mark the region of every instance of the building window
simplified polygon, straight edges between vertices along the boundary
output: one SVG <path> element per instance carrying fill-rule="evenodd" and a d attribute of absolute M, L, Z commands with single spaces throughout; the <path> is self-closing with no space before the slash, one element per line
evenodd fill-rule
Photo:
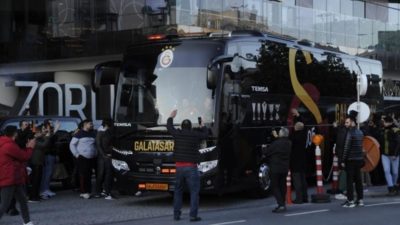
<path fill-rule="evenodd" d="M 353 16 L 358 17 L 365 18 L 365 6 L 366 8 L 365 4 L 367 4 L 363 1 L 358 0 L 354 0 L 353 3 Z"/>

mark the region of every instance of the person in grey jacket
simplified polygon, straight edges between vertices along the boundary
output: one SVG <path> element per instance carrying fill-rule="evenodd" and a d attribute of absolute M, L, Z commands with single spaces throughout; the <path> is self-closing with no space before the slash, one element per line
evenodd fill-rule
<path fill-rule="evenodd" d="M 352 111 L 345 121 L 345 125 L 350 127 L 346 136 L 345 143 L 341 163 L 342 168 L 345 168 L 347 175 L 347 201 L 343 205 L 343 207 L 350 208 L 357 206 L 363 206 L 363 189 L 361 177 L 361 169 L 364 164 L 364 158 L 362 146 L 363 138 L 364 136 L 361 130 L 357 129 L 356 124 L 356 119 L 357 113 L 354 111 Z M 358 201 L 354 202 L 353 183 L 355 183 L 357 195 L 357 200 Z"/>
<path fill-rule="evenodd" d="M 77 159 L 79 171 L 80 183 L 80 197 L 86 199 L 90 199 L 91 187 L 91 180 L 92 170 L 94 167 L 96 162 L 97 152 L 95 142 L 95 137 L 96 135 L 93 129 L 93 124 L 92 120 L 84 120 L 82 129 L 75 134 L 71 140 L 70 145 L 70 149 L 72 153 Z"/>

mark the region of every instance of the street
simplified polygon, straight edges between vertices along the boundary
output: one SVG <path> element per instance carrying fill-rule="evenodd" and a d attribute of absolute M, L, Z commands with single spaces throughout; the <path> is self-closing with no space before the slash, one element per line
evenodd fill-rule
<path fill-rule="evenodd" d="M 203 220 L 194 224 L 203 225 L 248 224 L 252 225 L 267 224 L 289 225 L 294 224 L 317 224 L 332 225 L 361 224 L 365 225 L 374 224 L 399 225 L 400 197 L 385 197 L 386 187 L 381 186 L 377 187 L 369 187 L 365 194 L 365 207 L 359 207 L 350 209 L 341 207 L 342 200 L 332 199 L 332 203 L 320 204 L 309 203 L 300 205 L 289 205 L 286 213 L 275 214 L 270 211 L 276 206 L 273 196 L 263 199 L 254 199 L 245 194 L 236 194 L 219 197 L 210 195 L 201 196 L 199 215 Z M 29 203 L 32 221 L 39 225 L 104 225 L 108 224 L 123 225 L 133 224 L 150 225 L 190 224 L 188 214 L 188 199 L 186 199 L 182 217 L 180 221 L 173 221 L 172 216 L 172 197 L 166 193 L 145 193 L 142 197 L 121 196 L 116 200 L 93 199 L 85 200 L 79 198 L 77 193 L 67 190 L 57 192 L 57 197 L 38 203 Z M 22 220 L 19 216 L 11 217 L 5 214 L 0 223 L 6 225 L 22 225 Z"/>

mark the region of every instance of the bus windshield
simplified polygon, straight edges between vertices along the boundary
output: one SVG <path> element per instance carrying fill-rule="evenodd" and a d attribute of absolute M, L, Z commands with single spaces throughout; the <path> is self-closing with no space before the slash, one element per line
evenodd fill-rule
<path fill-rule="evenodd" d="M 207 67 L 189 67 L 173 66 L 165 68 L 153 62 L 153 66 L 142 64 L 146 61 L 151 64 L 150 60 L 139 59 L 135 62 L 131 57 L 129 64 L 125 66 L 120 76 L 117 89 L 116 114 L 116 121 L 123 122 L 137 123 L 146 126 L 156 126 L 165 124 L 172 110 L 177 109 L 178 112 L 174 122 L 179 124 L 183 119 L 188 119 L 197 124 L 198 117 L 202 117 L 203 122 L 208 123 L 212 122 L 214 105 L 212 97 L 212 92 L 206 86 L 206 79 Z"/>

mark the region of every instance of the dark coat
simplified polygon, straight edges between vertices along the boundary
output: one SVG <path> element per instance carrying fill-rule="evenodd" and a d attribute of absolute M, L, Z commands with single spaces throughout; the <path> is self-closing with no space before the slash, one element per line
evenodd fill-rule
<path fill-rule="evenodd" d="M 276 140 L 268 147 L 266 156 L 268 164 L 271 170 L 271 173 L 287 173 L 289 169 L 290 159 L 291 150 L 292 146 L 290 139 L 286 138 L 279 138 Z"/>
<path fill-rule="evenodd" d="M 379 141 L 380 145 L 381 153 L 388 156 L 398 156 L 399 154 L 399 133 L 398 135 L 399 130 L 398 128 L 393 125 L 392 125 L 381 130 L 379 137 Z"/>
<path fill-rule="evenodd" d="M 294 131 L 292 134 L 291 138 L 292 144 L 292 150 L 290 160 L 290 168 L 291 172 L 305 173 L 306 169 L 306 149 L 307 135 L 307 131 L 303 129 L 303 130 Z"/>
<path fill-rule="evenodd" d="M 175 162 L 187 162 L 198 163 L 200 159 L 199 146 L 200 148 L 200 141 L 208 137 L 208 131 L 206 127 L 202 127 L 201 131 L 180 129 L 176 129 L 173 125 L 173 119 L 168 117 L 167 124 L 167 129 L 175 139 L 174 150 L 174 158 Z"/>
<path fill-rule="evenodd" d="M 100 128 L 97 132 L 96 139 L 96 145 L 99 155 L 106 157 L 112 153 L 112 147 L 113 135 L 112 128 L 108 128 L 107 130 L 101 129 Z"/>
<path fill-rule="evenodd" d="M 21 185 L 26 183 L 27 177 L 26 164 L 32 154 L 32 148 L 21 149 L 14 140 L 9 137 L 5 136 L 1 136 L 0 139 L 0 188 L 13 185 Z"/>
<path fill-rule="evenodd" d="M 348 130 L 349 129 L 343 126 L 341 126 L 337 128 L 336 146 L 335 150 L 338 157 L 338 158 L 339 163 L 343 162 L 342 161 L 344 149 L 346 138 Z"/>
<path fill-rule="evenodd" d="M 342 158 L 342 162 L 351 161 L 363 161 L 364 159 L 364 155 L 362 145 L 364 136 L 361 130 L 358 129 L 353 127 L 348 130 L 345 142 L 344 150 Z"/>
<path fill-rule="evenodd" d="M 36 144 L 31 157 L 30 162 L 32 165 L 39 166 L 44 164 L 45 152 L 46 154 L 47 149 L 51 147 L 51 137 L 49 137 L 43 136 L 45 137 L 40 137 L 36 138 Z"/>

